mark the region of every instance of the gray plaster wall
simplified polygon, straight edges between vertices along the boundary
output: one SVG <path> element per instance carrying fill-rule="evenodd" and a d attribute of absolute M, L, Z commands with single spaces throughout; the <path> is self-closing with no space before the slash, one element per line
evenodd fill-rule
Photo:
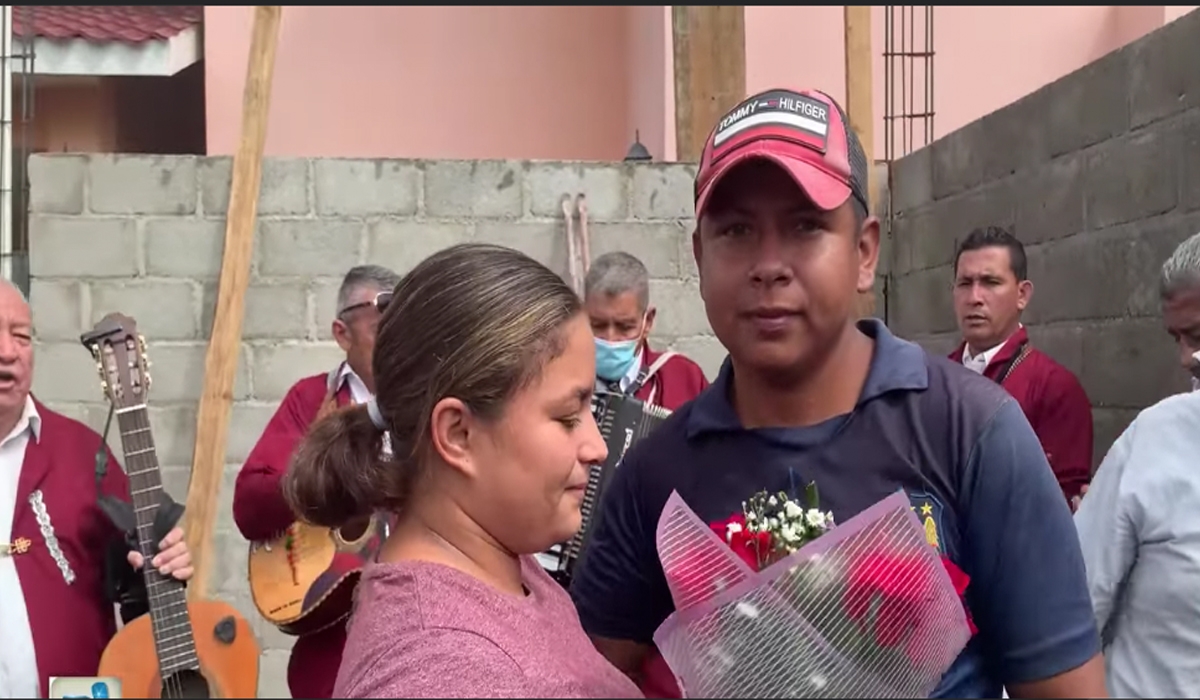
<path fill-rule="evenodd" d="M 593 256 L 620 248 L 640 256 L 652 273 L 652 302 L 659 308 L 653 343 L 688 353 L 713 377 L 725 353 L 712 335 L 699 297 L 690 246 L 693 168 L 687 165 L 276 159 L 265 162 L 251 280 L 233 406 L 216 548 L 220 558 L 209 590 L 236 605 L 254 625 L 264 650 L 260 684 L 263 697 L 287 696 L 285 666 L 291 640 L 263 622 L 252 606 L 246 581 L 247 544 L 236 531 L 231 516 L 232 483 L 238 469 L 289 386 L 301 377 L 331 369 L 341 356 L 329 333 L 339 279 L 350 266 L 367 261 L 388 265 L 402 273 L 433 251 L 461 241 L 487 241 L 519 248 L 565 275 L 566 255 L 561 197 L 582 192 L 587 195 Z M 133 315 L 147 340 L 153 380 L 149 409 L 166 487 L 177 500 L 185 499 L 194 444 L 196 415 L 221 256 L 231 168 L 228 158 L 55 155 L 31 158 L 30 298 L 37 330 L 34 393 L 52 407 L 101 430 L 107 409 L 93 362 L 78 336 L 109 311 Z M 112 449 L 121 454 L 114 430 Z"/>
<path fill-rule="evenodd" d="M 1011 227 L 1026 246 L 1035 295 L 1024 319 L 1036 344 L 1079 376 L 1094 405 L 1096 462 L 1139 410 L 1188 385 L 1160 320 L 1156 283 L 1158 269 L 1178 243 L 1200 230 L 1200 13 L 1192 13 L 893 164 L 893 208 L 889 318 L 894 330 L 939 352 L 949 351 L 957 340 L 951 299 L 952 263 L 956 244 L 975 226 L 993 224 Z"/>

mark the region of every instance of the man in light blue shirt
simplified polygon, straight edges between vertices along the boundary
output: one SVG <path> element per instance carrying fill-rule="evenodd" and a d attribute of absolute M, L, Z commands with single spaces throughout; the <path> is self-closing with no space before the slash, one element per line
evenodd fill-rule
<path fill-rule="evenodd" d="M 1200 467 L 1200 391 L 1172 396 L 1141 412 L 1107 453 L 1075 517 L 1087 570 L 1088 584 L 1104 646 L 1108 692 L 1114 697 L 1200 697 Z M 1200 237 L 1199 233 L 1180 245 L 1163 267 L 1160 285 L 1165 325 L 1180 347 L 1180 363 L 1192 371 L 1200 345 Z"/>

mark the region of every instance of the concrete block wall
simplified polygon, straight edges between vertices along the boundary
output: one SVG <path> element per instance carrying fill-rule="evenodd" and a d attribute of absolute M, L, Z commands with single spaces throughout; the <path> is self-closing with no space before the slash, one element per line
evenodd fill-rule
<path fill-rule="evenodd" d="M 350 266 L 370 260 L 404 272 L 429 253 L 464 240 L 488 241 L 518 248 L 565 274 L 566 255 L 561 197 L 583 192 L 588 200 L 593 257 L 620 248 L 641 257 L 652 274 L 652 302 L 659 308 L 654 344 L 686 352 L 713 377 L 725 352 L 711 335 L 699 296 L 689 242 L 693 169 L 688 165 L 282 159 L 265 162 L 254 259 L 237 377 L 216 550 L 221 558 L 210 589 L 238 606 L 256 628 L 264 650 L 261 672 L 262 697 L 287 696 L 285 669 L 291 638 L 276 632 L 255 613 L 246 584 L 246 543 L 237 533 L 231 519 L 232 480 L 281 398 L 296 379 L 332 368 L 341 356 L 329 333 L 339 279 Z M 102 430 L 107 408 L 90 355 L 79 345 L 79 335 L 109 311 L 133 315 L 147 340 L 154 381 L 150 396 L 152 424 L 168 492 L 181 501 L 186 494 L 195 435 L 196 413 L 220 263 L 232 163 L 225 158 L 54 155 L 31 158 L 31 300 L 37 335 L 34 393 L 52 407 Z M 121 455 L 115 430 L 110 444 Z"/>
<path fill-rule="evenodd" d="M 890 319 L 893 329 L 939 352 L 949 351 L 957 339 L 951 301 L 952 263 L 956 244 L 975 226 L 991 224 L 1010 226 L 1027 247 L 1029 270 L 1036 291 L 1025 319 L 1035 343 L 1079 375 L 1094 405 L 1097 463 L 1138 410 L 1188 386 L 1174 349 L 1160 322 L 1156 283 L 1159 268 L 1177 244 L 1200 229 L 1200 13 L 1193 13 L 894 163 Z"/>

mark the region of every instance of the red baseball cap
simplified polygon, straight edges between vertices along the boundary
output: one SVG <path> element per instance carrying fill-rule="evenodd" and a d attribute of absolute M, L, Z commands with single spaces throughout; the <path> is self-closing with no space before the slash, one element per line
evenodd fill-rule
<path fill-rule="evenodd" d="M 695 182 L 695 209 L 697 217 L 702 213 L 711 194 L 722 177 L 738 165 L 752 159 L 763 159 L 775 163 L 791 175 L 797 184 L 821 210 L 833 210 L 853 196 L 867 211 L 867 158 L 857 137 L 849 126 L 843 111 L 833 98 L 822 92 L 813 90 L 798 91 L 777 88 L 761 92 L 741 102 L 720 120 L 706 141 Z"/>

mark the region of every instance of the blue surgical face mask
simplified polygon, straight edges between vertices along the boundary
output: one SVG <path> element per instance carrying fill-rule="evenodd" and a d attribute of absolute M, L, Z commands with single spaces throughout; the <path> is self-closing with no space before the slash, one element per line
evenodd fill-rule
<path fill-rule="evenodd" d="M 596 351 L 596 375 L 606 381 L 618 381 L 628 373 L 636 360 L 639 343 L 638 339 L 614 342 L 604 340 L 598 338 L 594 339 Z"/>

